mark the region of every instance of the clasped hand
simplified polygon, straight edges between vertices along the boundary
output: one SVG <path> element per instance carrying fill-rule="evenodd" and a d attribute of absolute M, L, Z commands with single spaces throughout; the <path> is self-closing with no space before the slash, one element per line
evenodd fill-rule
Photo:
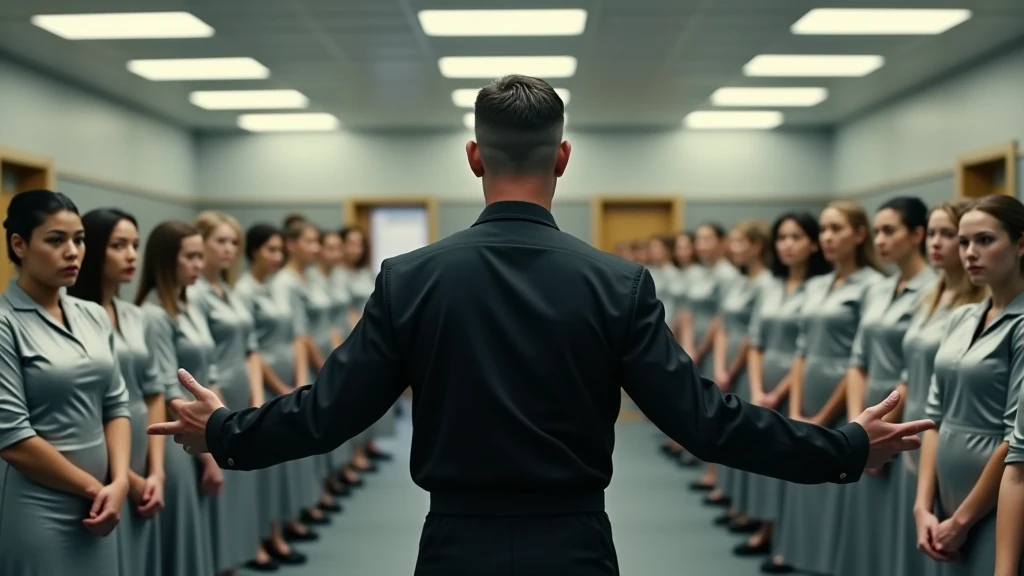
<path fill-rule="evenodd" d="M 85 527 L 93 534 L 100 537 L 104 537 L 110 534 L 118 525 L 122 508 L 129 488 L 127 479 L 120 479 L 99 488 L 93 498 L 88 517 L 82 520 Z"/>

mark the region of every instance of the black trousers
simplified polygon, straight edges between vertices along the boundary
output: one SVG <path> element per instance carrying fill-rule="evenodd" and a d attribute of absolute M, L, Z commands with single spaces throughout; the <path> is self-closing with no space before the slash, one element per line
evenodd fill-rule
<path fill-rule="evenodd" d="M 605 512 L 536 516 L 468 516 L 431 513 L 427 515 L 421 538 L 415 576 L 617 576 L 619 571 L 610 522 Z"/>

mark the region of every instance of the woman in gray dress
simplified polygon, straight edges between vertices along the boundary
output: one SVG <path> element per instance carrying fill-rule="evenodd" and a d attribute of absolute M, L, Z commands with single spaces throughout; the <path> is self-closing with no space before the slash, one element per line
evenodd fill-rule
<path fill-rule="evenodd" d="M 296 355 L 291 383 L 297 388 L 310 384 L 324 362 L 329 349 L 331 336 L 329 296 L 310 278 L 309 270 L 315 265 L 319 249 L 320 230 L 306 220 L 291 224 L 284 232 L 286 263 L 272 278 L 273 289 L 288 306 L 295 322 L 294 331 L 300 349 Z M 301 513 L 301 519 L 305 524 L 324 525 L 331 522 L 321 507 L 332 508 L 335 502 L 324 486 L 329 466 L 326 458 L 319 455 L 297 461 L 297 477 L 295 487 L 299 492 L 296 498 L 308 502 Z M 298 533 L 309 529 L 291 525 L 290 531 Z"/>
<path fill-rule="evenodd" d="M 82 217 L 86 235 L 86 253 L 77 282 L 67 290 L 69 295 L 102 305 L 112 324 L 118 361 L 128 391 L 131 420 L 131 451 L 129 475 L 129 490 L 117 532 L 121 576 L 156 576 L 160 574 L 159 522 L 154 518 L 164 507 L 164 461 L 165 439 L 146 434 L 147 425 L 165 421 L 164 390 L 145 342 L 146 325 L 140 308 L 117 297 L 120 286 L 134 279 L 138 259 L 139 233 L 133 216 L 117 209 L 108 208 L 90 211 Z"/>
<path fill-rule="evenodd" d="M 743 276 L 725 289 L 720 308 L 721 324 L 716 332 L 713 354 L 715 380 L 723 389 L 746 401 L 751 399 L 746 367 L 749 342 L 748 336 L 751 317 L 762 291 L 772 278 L 769 268 L 772 252 L 769 229 L 763 221 L 749 220 L 738 224 L 730 231 L 728 247 L 732 262 L 742 270 Z M 747 491 L 749 474 L 726 467 L 719 467 L 717 484 L 730 501 L 730 508 L 715 521 L 721 525 L 727 525 L 730 531 L 737 533 L 754 532 L 759 526 L 746 515 L 746 507 L 749 502 Z"/>
<path fill-rule="evenodd" d="M 241 274 L 233 288 L 234 295 L 250 313 L 254 321 L 257 343 L 255 357 L 261 373 L 262 393 L 256 393 L 254 404 L 294 391 L 297 350 L 304 352 L 304 343 L 296 336 L 294 319 L 287 298 L 273 292 L 271 278 L 280 268 L 283 262 L 283 241 L 280 231 L 272 225 L 260 223 L 248 228 L 245 239 L 245 253 L 249 266 L 247 271 Z M 259 524 L 265 530 L 269 528 L 268 536 L 263 543 L 263 549 L 271 558 L 257 557 L 248 567 L 262 571 L 275 571 L 279 565 L 298 565 L 306 562 L 307 557 L 290 546 L 285 537 L 285 526 L 290 523 L 291 537 L 308 540 L 317 538 L 309 529 L 294 520 L 297 514 L 308 502 L 308 492 L 300 491 L 296 484 L 302 480 L 298 473 L 302 467 L 295 462 L 287 462 L 264 470 L 257 477 L 257 489 Z"/>
<path fill-rule="evenodd" d="M 240 226 L 232 216 L 206 210 L 197 216 L 195 226 L 202 236 L 205 250 L 203 272 L 188 294 L 198 313 L 205 319 L 216 346 L 218 381 L 215 391 L 228 409 L 235 411 L 251 407 L 257 394 L 262 395 L 262 381 L 257 357 L 254 321 L 242 301 L 234 296 L 231 287 L 237 275 L 242 237 Z M 256 507 L 257 475 L 225 469 L 223 495 L 215 501 L 213 524 L 215 566 L 218 573 L 231 572 L 262 553 L 266 563 L 266 551 L 259 548 L 265 525 L 260 524 Z"/>
<path fill-rule="evenodd" d="M 985 576 L 995 573 L 997 495 L 1014 428 L 1024 369 L 1024 240 L 1024 207 L 1013 197 L 999 195 L 981 198 L 962 217 L 959 224 L 960 252 L 971 283 L 988 286 L 992 295 L 980 303 L 961 307 L 952 314 L 935 358 L 934 371 L 925 414 L 936 423 L 937 429 L 926 432 L 921 452 L 916 509 L 920 524 L 919 543 L 924 552 L 940 561 L 941 575 Z M 933 509 L 935 515 L 929 518 L 922 513 Z"/>
<path fill-rule="evenodd" d="M 970 204 L 969 200 L 955 200 L 941 203 L 932 209 L 929 216 L 926 243 L 929 260 L 934 268 L 939 271 L 939 277 L 922 300 L 908 328 L 902 343 L 905 370 L 901 378 L 902 385 L 897 387 L 903 399 L 902 421 L 911 421 L 924 418 L 929 386 L 933 375 L 935 357 L 951 313 L 961 306 L 980 302 L 987 294 L 987 290 L 970 282 L 960 259 L 958 233 L 959 220 Z M 892 471 L 897 488 L 893 509 L 897 514 L 895 525 L 896 533 L 893 541 L 892 574 L 937 575 L 937 564 L 918 549 L 918 535 L 914 509 L 917 491 L 919 451 L 904 453 L 901 461 L 893 466 Z M 934 511 L 929 509 L 923 518 L 934 518 Z"/>
<path fill-rule="evenodd" d="M 686 293 L 691 281 L 691 276 L 697 268 L 693 234 L 687 231 L 683 231 L 676 235 L 672 244 L 672 261 L 677 271 L 673 276 L 669 289 L 669 297 L 672 302 L 673 315 L 666 317 L 670 328 L 679 343 L 683 345 L 684 316 L 688 305 L 686 301 Z M 662 450 L 666 455 L 675 460 L 682 466 L 689 467 L 698 465 L 697 459 L 684 450 L 682 446 L 667 437 L 663 440 Z"/>
<path fill-rule="evenodd" d="M 679 271 L 674 264 L 672 258 L 672 250 L 674 238 L 670 236 L 656 236 L 649 239 L 647 251 L 649 262 L 647 266 L 655 285 L 656 296 L 662 303 L 665 310 L 665 320 L 670 327 L 675 315 L 675 301 L 672 296 L 671 290 Z"/>
<path fill-rule="evenodd" d="M 117 526 L 129 488 L 130 445 L 129 398 L 116 356 L 115 339 L 109 320 L 100 305 L 60 294 L 76 281 L 84 250 L 84 229 L 75 205 L 63 194 L 38 189 L 13 196 L 5 223 L 7 255 L 19 272 L 0 297 L 0 471 L 0 574 L 7 576 L 50 576 L 68 574 L 118 574 L 117 539 L 109 535 Z"/>
<path fill-rule="evenodd" d="M 367 236 L 363 230 L 356 226 L 346 226 L 340 233 L 343 243 L 343 256 L 342 267 L 347 277 L 351 302 L 349 310 L 349 326 L 354 329 L 362 315 L 364 307 L 374 289 L 375 275 L 370 266 L 371 253 Z M 375 445 L 374 438 L 380 435 L 377 423 L 352 440 L 353 453 L 352 464 L 356 472 L 372 472 L 378 468 L 373 461 L 389 460 L 391 456 Z"/>
<path fill-rule="evenodd" d="M 898 273 L 869 288 L 865 297 L 858 330 L 853 345 L 846 381 L 847 418 L 852 421 L 868 406 L 880 403 L 895 390 L 904 388 L 902 378 L 905 367 L 902 341 L 924 294 L 937 279 L 937 272 L 930 267 L 924 256 L 928 209 L 920 199 L 912 197 L 896 197 L 883 204 L 876 213 L 874 224 L 876 249 L 883 262 L 895 265 Z M 882 575 L 892 573 L 894 565 L 897 511 L 895 507 L 897 491 L 892 465 L 867 471 L 864 478 L 844 490 L 844 515 L 841 527 L 833 576 Z M 899 420 L 898 410 L 889 417 Z"/>
<path fill-rule="evenodd" d="M 698 227 L 695 234 L 695 249 L 702 268 L 694 271 L 686 296 L 688 307 L 684 316 L 683 347 L 691 357 L 701 373 L 706 376 L 714 374 L 713 344 L 716 332 L 720 324 L 719 309 L 721 300 L 725 293 L 740 277 L 740 273 L 726 258 L 727 246 L 725 231 L 717 223 L 705 223 Z M 728 505 L 728 499 L 720 489 L 716 489 L 716 474 L 714 465 L 708 465 L 702 478 L 694 482 L 690 487 L 696 490 L 711 490 L 704 502 L 715 505 Z"/>
<path fill-rule="evenodd" d="M 185 222 L 169 221 L 156 226 L 147 240 L 141 276 L 135 303 L 142 308 L 146 324 L 145 342 L 156 368 L 157 377 L 163 388 L 168 418 L 176 418 L 170 400 L 191 397 L 178 380 L 177 373 L 180 367 L 214 386 L 218 379 L 214 362 L 215 345 L 205 320 L 188 299 L 186 289 L 196 282 L 202 269 L 204 251 L 203 240 L 195 228 Z M 220 494 L 224 479 L 222 471 L 210 455 L 190 456 L 167 438 L 165 458 L 165 508 L 158 517 L 160 528 L 161 576 L 192 576 L 215 573 L 213 538 L 211 527 L 213 499 Z"/>
<path fill-rule="evenodd" d="M 865 304 L 865 294 L 872 285 L 884 278 L 871 238 L 867 215 L 858 204 L 847 201 L 835 201 L 820 214 L 820 245 L 826 259 L 834 265 L 834 272 L 807 281 L 805 302 L 801 311 L 799 333 L 790 386 L 789 410 L 791 418 L 833 428 L 846 423 L 845 377 L 854 339 Z M 763 572 L 782 573 L 797 570 L 818 574 L 829 574 L 835 566 L 835 551 L 839 544 L 839 532 L 844 514 L 842 484 L 806 485 L 788 484 L 777 530 L 776 556 L 762 567 Z"/>
<path fill-rule="evenodd" d="M 787 213 L 775 221 L 771 233 L 773 252 L 771 268 L 772 275 L 763 288 L 750 321 L 747 369 L 751 403 L 788 414 L 787 400 L 791 368 L 796 348 L 799 314 L 804 300 L 806 283 L 808 279 L 830 272 L 830 267 L 823 257 L 818 243 L 819 227 L 815 217 L 807 213 Z M 752 474 L 748 480 L 747 497 L 743 511 L 760 525 L 758 530 L 733 550 L 739 556 L 763 555 L 770 553 L 774 524 L 780 516 L 785 485 L 783 481 Z"/>

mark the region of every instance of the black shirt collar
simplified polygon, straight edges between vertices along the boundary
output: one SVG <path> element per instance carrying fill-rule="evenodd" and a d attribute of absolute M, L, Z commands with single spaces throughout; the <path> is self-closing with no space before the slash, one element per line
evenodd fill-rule
<path fill-rule="evenodd" d="M 478 219 L 473 225 L 474 226 L 487 222 L 497 220 L 526 220 L 549 226 L 555 229 L 559 229 L 550 211 L 538 204 L 522 201 L 499 201 L 488 205 L 483 211 Z"/>

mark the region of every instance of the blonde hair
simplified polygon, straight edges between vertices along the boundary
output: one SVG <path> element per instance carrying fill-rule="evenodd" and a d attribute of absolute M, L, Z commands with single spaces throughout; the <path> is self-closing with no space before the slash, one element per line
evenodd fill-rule
<path fill-rule="evenodd" d="M 233 285 L 237 278 L 240 262 L 245 250 L 244 243 L 244 235 L 238 221 L 231 215 L 215 211 L 203 211 L 196 216 L 195 226 L 205 241 L 220 225 L 227 225 L 235 232 L 239 247 L 234 259 L 229 267 L 221 272 L 222 280 L 229 285 Z"/>
<path fill-rule="evenodd" d="M 937 309 L 942 296 L 946 289 L 951 288 L 954 292 L 954 296 L 949 308 L 954 309 L 964 305 L 980 302 L 986 298 L 989 292 L 987 287 L 974 285 L 966 275 L 962 275 L 957 286 L 949 286 L 945 271 L 940 271 L 939 278 L 922 299 L 921 305 L 927 309 L 927 314 L 930 319 Z M 948 215 L 954 226 L 958 226 L 960 219 L 973 207 L 973 201 L 966 199 L 956 199 L 940 203 L 929 211 L 929 216 L 936 211 L 941 211 Z"/>
<path fill-rule="evenodd" d="M 838 200 L 827 204 L 826 209 L 834 209 L 841 213 L 855 230 L 862 229 L 866 232 L 866 237 L 857 247 L 855 251 L 855 260 L 858 268 L 868 266 L 883 274 L 887 274 L 877 255 L 874 244 L 870 237 L 871 228 L 867 213 L 864 208 L 854 201 L 844 200 Z"/>
<path fill-rule="evenodd" d="M 759 219 L 747 219 L 738 223 L 733 227 L 733 231 L 736 231 L 744 235 L 749 242 L 760 245 L 760 251 L 758 258 L 765 267 L 769 268 L 772 266 L 773 254 L 773 245 L 771 232 L 767 223 Z"/>

